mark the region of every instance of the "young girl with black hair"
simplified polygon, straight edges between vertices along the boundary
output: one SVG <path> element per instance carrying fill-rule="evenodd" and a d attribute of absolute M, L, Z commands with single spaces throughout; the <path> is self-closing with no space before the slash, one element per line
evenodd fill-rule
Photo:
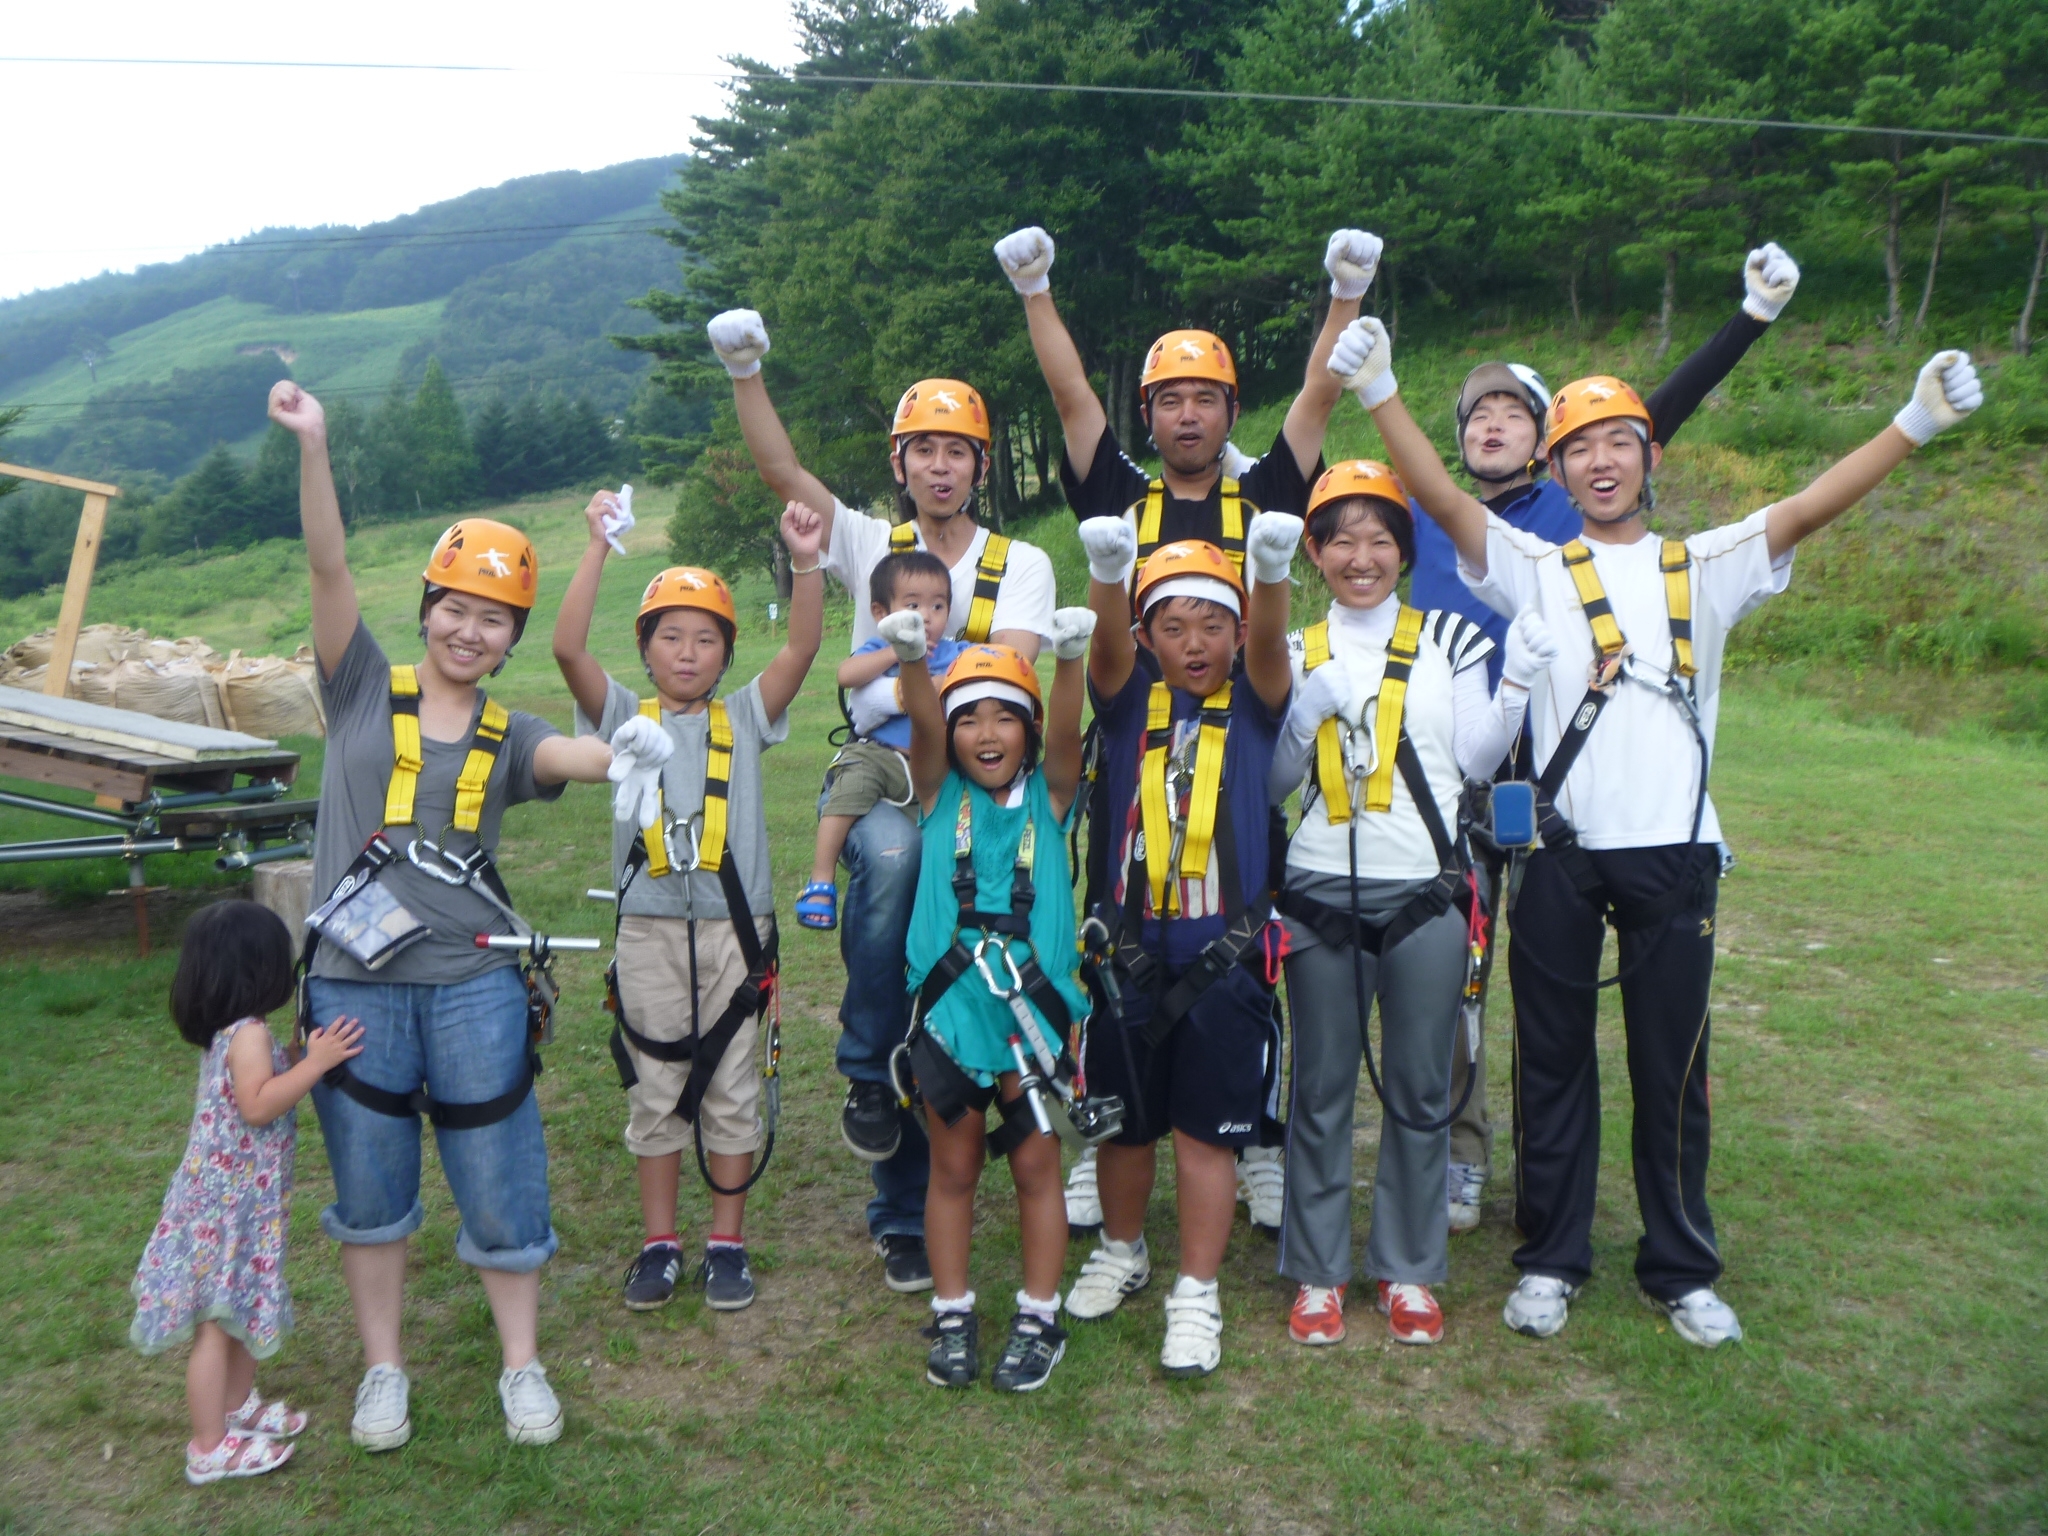
<path fill-rule="evenodd" d="M 186 1395 L 193 1433 L 186 1452 L 186 1480 L 195 1485 L 268 1473 L 288 1460 L 308 1418 L 280 1401 L 265 1403 L 254 1385 L 256 1361 L 272 1357 L 294 1320 L 283 1272 L 296 1135 L 295 1107 L 324 1073 L 360 1052 L 361 1024 L 343 1017 L 311 1033 L 296 1065 L 270 1034 L 265 1017 L 292 1001 L 294 944 L 281 918 L 251 901 L 225 901 L 199 911 L 188 926 L 170 996 L 171 1013 L 184 1040 L 202 1050 L 196 1105 L 186 1148 L 131 1287 L 137 1306 L 129 1340 L 148 1356 L 190 1340 Z"/>

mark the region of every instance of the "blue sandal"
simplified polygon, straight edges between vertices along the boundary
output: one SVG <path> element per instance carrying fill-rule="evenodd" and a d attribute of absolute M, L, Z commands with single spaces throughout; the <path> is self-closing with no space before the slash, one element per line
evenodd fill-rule
<path fill-rule="evenodd" d="M 837 927 L 837 887 L 831 882 L 813 881 L 803 887 L 795 903 L 795 913 L 800 926 L 818 930 L 831 930 Z"/>

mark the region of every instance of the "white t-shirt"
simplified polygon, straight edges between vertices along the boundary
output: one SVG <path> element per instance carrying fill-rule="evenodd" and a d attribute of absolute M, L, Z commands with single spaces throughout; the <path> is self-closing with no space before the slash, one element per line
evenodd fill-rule
<path fill-rule="evenodd" d="M 824 569 L 853 596 L 852 647 L 877 637 L 876 621 L 870 610 L 869 582 L 874 568 L 890 551 L 891 524 L 885 519 L 853 511 L 836 500 L 831 541 L 823 556 Z M 991 634 L 1007 629 L 1031 631 L 1049 645 L 1057 592 L 1052 562 L 1041 548 L 1013 539 L 997 597 Z M 945 635 L 957 638 L 966 623 L 972 599 L 977 565 L 988 538 L 988 530 L 980 529 L 951 570 L 953 597 Z M 925 548 L 920 530 L 915 547 Z"/>
<path fill-rule="evenodd" d="M 1557 805 L 1586 848 L 1598 850 L 1683 844 L 1690 838 L 1702 766 L 1690 722 L 1661 687 L 1674 660 L 1657 537 L 1647 535 L 1629 546 L 1586 541 L 1640 682 L 1624 679 L 1610 698 L 1561 788 Z M 1538 766 L 1547 763 L 1586 693 L 1597 650 L 1559 547 L 1487 514 L 1487 570 L 1483 578 L 1460 559 L 1459 576 L 1487 604 L 1509 618 L 1533 605 L 1558 641 L 1559 658 L 1536 683 L 1528 706 Z M 1769 557 L 1764 510 L 1688 539 L 1695 673 L 1692 683 L 1709 754 L 1714 744 L 1725 637 L 1734 624 L 1789 585 L 1793 555 Z M 1698 837 L 1709 846 L 1722 838 L 1717 815 L 1709 798 Z"/>

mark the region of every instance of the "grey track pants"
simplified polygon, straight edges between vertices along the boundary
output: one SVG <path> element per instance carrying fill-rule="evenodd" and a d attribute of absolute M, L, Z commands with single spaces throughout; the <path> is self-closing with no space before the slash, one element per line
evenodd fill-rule
<path fill-rule="evenodd" d="M 1327 947 L 1299 923 L 1288 922 L 1292 950 L 1285 964 L 1293 1032 L 1292 1098 L 1287 1127 L 1285 1200 L 1278 1270 L 1298 1282 L 1332 1286 L 1351 1280 L 1352 1129 L 1364 1031 L 1351 949 Z M 1409 1120 L 1426 1123 L 1443 1119 L 1450 1105 L 1449 1084 L 1466 960 L 1466 919 L 1454 908 L 1413 932 L 1386 956 L 1362 955 L 1365 996 L 1377 998 L 1381 1015 L 1379 1069 L 1394 1106 Z M 1365 1269 L 1375 1279 L 1430 1284 L 1447 1277 L 1448 1218 L 1445 1195 L 1449 1132 L 1417 1133 L 1383 1116 Z"/>

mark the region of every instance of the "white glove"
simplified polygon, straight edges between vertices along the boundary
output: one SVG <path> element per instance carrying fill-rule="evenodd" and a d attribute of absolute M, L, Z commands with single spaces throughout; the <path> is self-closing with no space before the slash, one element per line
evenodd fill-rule
<path fill-rule="evenodd" d="M 1221 459 L 1222 472 L 1226 477 L 1240 479 L 1250 470 L 1257 461 L 1252 458 L 1230 441 L 1226 441 Z"/>
<path fill-rule="evenodd" d="M 1800 270 L 1793 258 L 1774 242 L 1769 242 L 1749 252 L 1743 274 L 1747 294 L 1742 307 L 1751 316 L 1766 323 L 1775 321 L 1794 294 L 1800 278 Z"/>
<path fill-rule="evenodd" d="M 637 715 L 620 726 L 612 735 L 613 760 L 606 776 L 614 784 L 613 813 L 617 822 L 644 828 L 653 826 L 659 818 L 661 802 L 661 767 L 674 752 L 673 740 L 657 721 Z"/>
<path fill-rule="evenodd" d="M 1383 248 L 1380 237 L 1362 230 L 1345 228 L 1331 234 L 1326 250 L 1324 265 L 1331 277 L 1331 295 L 1339 300 L 1354 300 L 1362 297 L 1371 285 Z"/>
<path fill-rule="evenodd" d="M 1014 231 L 996 243 L 992 250 L 1019 296 L 1024 296 L 1047 291 L 1049 287 L 1048 272 L 1055 259 L 1055 245 L 1051 236 L 1041 227 L 1031 226 Z"/>
<path fill-rule="evenodd" d="M 621 537 L 635 526 L 635 519 L 631 509 L 632 491 L 630 484 L 624 484 L 615 497 L 616 510 L 601 514 L 601 525 L 607 542 L 613 550 L 623 556 L 627 553 Z"/>
<path fill-rule="evenodd" d="M 925 657 L 929 649 L 924 616 L 916 612 L 905 611 L 888 614 L 879 621 L 877 627 L 879 635 L 890 643 L 901 661 L 916 661 Z"/>
<path fill-rule="evenodd" d="M 1078 533 L 1088 559 L 1091 579 L 1113 585 L 1126 585 L 1135 566 L 1137 543 L 1136 531 L 1120 517 L 1096 516 L 1080 522 Z"/>
<path fill-rule="evenodd" d="M 733 379 L 743 379 L 759 372 L 761 359 L 770 349 L 770 343 L 760 313 L 747 309 L 724 311 L 707 322 L 706 330 L 714 351 Z"/>
<path fill-rule="evenodd" d="M 1532 688 L 1535 681 L 1559 656 L 1559 644 L 1540 614 L 1533 607 L 1522 610 L 1511 625 L 1507 634 L 1503 667 L 1503 680 L 1526 690 Z"/>
<path fill-rule="evenodd" d="M 638 766 L 659 768 L 667 762 L 675 750 L 673 738 L 657 721 L 642 715 L 635 715 L 619 726 L 610 738 L 615 761 L 622 756 L 632 756 Z"/>
<path fill-rule="evenodd" d="M 1393 395 L 1398 387 L 1391 369 L 1391 341 L 1383 324 L 1375 317 L 1363 316 L 1350 323 L 1336 341 L 1328 366 L 1328 371 L 1341 380 L 1344 388 L 1353 392 L 1365 409 L 1371 411 Z"/>
<path fill-rule="evenodd" d="M 1347 665 L 1341 657 L 1333 655 L 1329 660 L 1308 673 L 1296 696 L 1294 710 L 1299 712 L 1303 722 L 1311 727 L 1310 734 L 1326 719 L 1344 716 L 1348 713 L 1353 694 L 1353 683 Z"/>
<path fill-rule="evenodd" d="M 1289 579 L 1294 554 L 1303 534 L 1304 519 L 1293 514 L 1262 510 L 1252 519 L 1245 536 L 1246 555 L 1257 583 L 1278 584 Z"/>
<path fill-rule="evenodd" d="M 1920 369 L 1912 399 L 1895 415 L 1894 424 L 1918 447 L 1938 433 L 1956 425 L 1983 403 L 1982 387 L 1968 353 L 1960 350 L 1947 350 L 1936 354 Z"/>
<path fill-rule="evenodd" d="M 1091 609 L 1084 607 L 1068 607 L 1055 610 L 1052 619 L 1052 642 L 1056 658 L 1060 660 L 1074 660 L 1085 654 L 1096 626 L 1097 616 Z"/>

